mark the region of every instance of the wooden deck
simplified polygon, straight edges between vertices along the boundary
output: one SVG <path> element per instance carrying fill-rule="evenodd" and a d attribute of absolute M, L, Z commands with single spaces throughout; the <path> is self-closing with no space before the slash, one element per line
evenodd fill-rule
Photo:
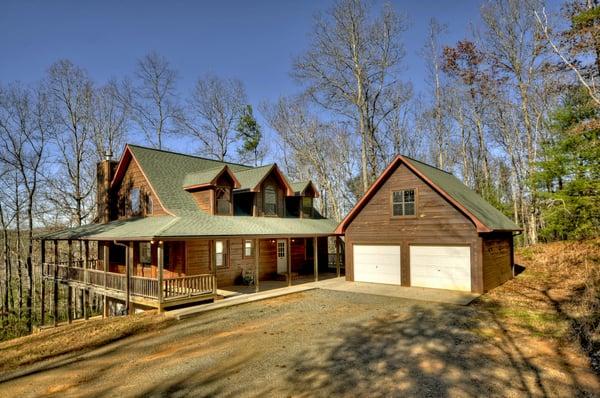
<path fill-rule="evenodd" d="M 134 303 L 157 308 L 163 308 L 181 304 L 212 299 L 216 294 L 216 286 L 214 274 L 201 274 L 197 275 L 163 279 L 159 289 L 159 279 L 136 276 L 129 276 L 129 290 L 130 300 Z M 125 300 L 128 292 L 127 275 L 89 268 L 81 267 L 82 261 L 73 261 L 71 266 L 65 262 L 61 263 L 43 263 L 43 277 L 47 280 L 53 280 L 83 289 L 92 290 L 96 293 L 119 299 Z M 93 260 L 88 260 L 88 264 L 93 264 Z"/>

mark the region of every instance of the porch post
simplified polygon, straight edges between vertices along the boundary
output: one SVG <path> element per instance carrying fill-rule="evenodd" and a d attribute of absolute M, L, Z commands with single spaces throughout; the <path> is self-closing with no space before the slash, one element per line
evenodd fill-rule
<path fill-rule="evenodd" d="M 157 277 L 158 281 L 158 308 L 159 312 L 162 312 L 163 294 L 163 279 L 164 257 L 164 245 L 163 241 L 159 241 L 158 244 L 157 251 L 158 273 Z"/>
<path fill-rule="evenodd" d="M 291 239 L 287 237 L 287 265 L 288 283 L 288 287 L 293 285 L 292 284 L 292 275 L 291 254 Z"/>
<path fill-rule="evenodd" d="M 255 288 L 255 292 L 258 292 L 259 290 L 260 277 L 259 272 L 259 265 L 260 245 L 260 239 L 255 239 Z"/>
<path fill-rule="evenodd" d="M 41 316 L 40 323 L 42 327 L 45 323 L 45 304 L 46 300 L 45 283 L 44 268 L 46 260 L 45 261 L 46 254 L 45 245 L 45 241 L 43 238 L 40 243 L 40 251 L 41 273 L 41 303 L 40 301 L 41 309 Z"/>
<path fill-rule="evenodd" d="M 110 255 L 108 243 L 106 241 L 103 245 L 103 257 L 104 265 L 103 263 L 104 273 L 104 286 L 105 292 L 103 296 L 103 317 L 105 318 L 109 316 L 108 299 L 106 294 L 107 284 L 107 271 L 109 267 L 109 253 Z"/>
<path fill-rule="evenodd" d="M 126 265 L 126 308 L 128 315 L 133 313 L 131 305 L 131 277 L 133 262 L 133 254 L 134 242 L 131 240 L 127 246 Z"/>
<path fill-rule="evenodd" d="M 54 283 L 53 292 L 53 310 L 54 326 L 56 327 L 58 324 L 58 266 L 59 261 L 58 258 L 58 241 L 54 239 L 53 243 L 54 249 L 54 275 L 53 279 Z"/>
<path fill-rule="evenodd" d="M 215 240 L 211 240 L 210 243 L 211 247 L 210 248 L 213 277 L 213 300 L 215 300 L 217 293 L 218 288 L 217 287 L 217 276 L 216 255 L 216 251 Z M 222 248 L 224 252 L 228 249 L 225 247 Z M 225 245 L 225 242 L 222 243 Z"/>
<path fill-rule="evenodd" d="M 313 237 L 313 250 L 314 270 L 314 281 L 317 282 L 318 280 L 318 241 L 317 237 Z"/>
<path fill-rule="evenodd" d="M 72 306 L 73 296 L 72 288 L 70 284 L 71 270 L 73 258 L 72 247 L 72 240 L 68 239 L 68 251 L 67 274 L 67 287 L 68 297 L 67 301 L 68 319 L 68 323 L 71 324 L 73 319 L 73 310 Z"/>
<path fill-rule="evenodd" d="M 89 282 L 89 275 L 88 271 L 89 267 L 89 241 L 85 240 L 84 243 L 84 283 L 87 285 Z M 84 300 L 83 311 L 84 319 L 87 320 L 89 319 L 89 293 L 87 288 L 83 289 Z"/>
<path fill-rule="evenodd" d="M 335 260 L 337 277 L 339 278 L 341 274 L 340 267 L 340 245 L 339 238 L 337 235 L 335 238 L 335 251 L 336 249 L 335 256 Z"/>

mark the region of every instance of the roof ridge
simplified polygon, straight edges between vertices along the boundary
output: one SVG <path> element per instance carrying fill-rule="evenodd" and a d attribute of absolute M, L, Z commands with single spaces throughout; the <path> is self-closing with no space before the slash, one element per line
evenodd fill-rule
<path fill-rule="evenodd" d="M 413 158 L 406 155 L 399 155 L 402 156 L 404 158 L 411 160 L 432 168 L 437 170 L 451 175 L 454 176 L 454 174 L 450 172 L 437 167 L 424 162 Z"/>
<path fill-rule="evenodd" d="M 234 174 L 237 174 L 245 172 L 252 171 L 263 168 L 265 168 L 269 167 L 269 168 L 273 167 L 276 163 L 271 163 L 265 165 L 253 167 L 251 165 L 249 169 L 247 169 L 238 171 L 234 171 Z"/>
<path fill-rule="evenodd" d="M 251 169 L 258 167 L 256 167 L 245 164 L 226 161 L 222 161 L 201 156 L 184 153 L 180 152 L 176 152 L 171 150 L 161 149 L 143 146 L 142 145 L 127 143 L 126 145 L 130 147 L 134 147 L 153 151 L 166 153 L 183 156 L 190 157 L 195 159 L 211 161 L 220 163 L 224 165 L 233 165 L 247 167 Z"/>

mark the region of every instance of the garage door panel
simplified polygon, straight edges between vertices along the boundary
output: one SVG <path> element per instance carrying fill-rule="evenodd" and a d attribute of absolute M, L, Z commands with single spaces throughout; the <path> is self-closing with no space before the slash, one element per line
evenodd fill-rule
<path fill-rule="evenodd" d="M 400 247 L 389 245 L 353 245 L 354 273 L 354 280 L 364 282 L 392 284 L 400 284 Z"/>
<path fill-rule="evenodd" d="M 464 246 L 410 246 L 410 265 L 411 285 L 414 286 L 445 289 L 471 291 L 470 252 L 470 247 Z"/>

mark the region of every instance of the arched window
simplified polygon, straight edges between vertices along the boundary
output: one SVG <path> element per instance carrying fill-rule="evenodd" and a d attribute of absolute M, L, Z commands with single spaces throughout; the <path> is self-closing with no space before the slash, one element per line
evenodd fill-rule
<path fill-rule="evenodd" d="M 264 189 L 264 201 L 263 206 L 264 214 L 268 216 L 275 216 L 278 214 L 277 203 L 277 192 L 276 188 L 272 185 L 267 185 Z"/>

